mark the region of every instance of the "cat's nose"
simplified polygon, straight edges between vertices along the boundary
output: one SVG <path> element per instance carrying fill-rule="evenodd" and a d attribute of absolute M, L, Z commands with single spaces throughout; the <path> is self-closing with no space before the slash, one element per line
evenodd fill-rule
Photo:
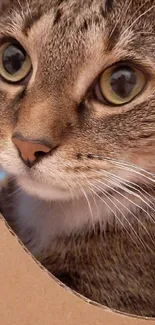
<path fill-rule="evenodd" d="M 42 158 L 53 150 L 52 149 L 50 146 L 45 145 L 43 141 L 32 141 L 22 140 L 17 137 L 13 137 L 12 140 L 12 141 L 18 150 L 21 158 L 27 167 L 28 165 L 29 169 L 31 167 L 41 159 L 39 158 Z"/>

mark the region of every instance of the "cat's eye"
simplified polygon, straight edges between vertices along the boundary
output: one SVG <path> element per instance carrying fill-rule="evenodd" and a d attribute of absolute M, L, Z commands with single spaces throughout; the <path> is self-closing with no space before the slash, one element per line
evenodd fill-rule
<path fill-rule="evenodd" d="M 118 66 L 114 66 L 109 68 L 103 72 L 100 78 L 99 86 L 100 96 L 99 100 L 103 100 L 101 98 L 102 95 L 104 101 L 105 100 L 108 103 L 112 105 L 122 105 L 129 102 L 140 93 L 143 89 L 146 83 L 146 81 L 144 73 L 138 69 L 129 65 L 125 64 L 116 65 Z"/>
<path fill-rule="evenodd" d="M 20 44 L 16 43 L 4 43 L 0 48 L 0 75 L 6 82 L 17 83 L 22 81 L 23 79 L 27 77 L 27 76 L 31 70 L 31 62 L 30 58 L 24 49 Z"/>

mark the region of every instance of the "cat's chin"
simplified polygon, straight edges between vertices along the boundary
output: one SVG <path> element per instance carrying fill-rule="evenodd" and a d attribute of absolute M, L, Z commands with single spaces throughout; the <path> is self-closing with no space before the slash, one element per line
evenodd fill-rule
<path fill-rule="evenodd" d="M 68 188 L 66 188 L 60 185 L 43 183 L 36 180 L 32 180 L 25 177 L 21 177 L 18 179 L 18 183 L 21 188 L 28 194 L 34 196 L 35 196 L 43 200 L 50 201 L 68 201 L 73 198 L 73 196 L 79 197 L 81 192 L 76 189 L 76 191 L 72 190 L 72 191 Z"/>

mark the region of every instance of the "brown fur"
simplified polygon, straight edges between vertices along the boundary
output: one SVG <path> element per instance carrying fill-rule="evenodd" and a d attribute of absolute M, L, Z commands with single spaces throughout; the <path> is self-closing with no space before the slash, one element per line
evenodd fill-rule
<path fill-rule="evenodd" d="M 40 256 L 39 259 L 45 267 L 63 282 L 81 294 L 97 302 L 114 309 L 143 316 L 150 316 L 155 317 L 155 276 L 155 261 L 154 244 L 150 245 L 151 253 L 149 249 L 141 245 L 135 244 L 132 232 L 130 232 L 130 236 L 124 231 L 118 229 L 115 224 L 108 225 L 103 233 L 97 225 L 95 231 L 85 232 L 79 234 L 75 234 L 66 238 L 59 238 L 53 243 L 50 249 L 48 257 Z M 155 229 L 150 222 L 144 223 L 149 230 L 153 240 L 155 240 Z M 141 230 L 140 236 L 145 242 L 149 242 L 145 232 Z M 138 226 L 135 229 L 139 235 Z"/>
<path fill-rule="evenodd" d="M 67 236 L 63 234 L 54 239 L 48 249 L 38 257 L 47 268 L 71 287 L 89 298 L 116 309 L 136 314 L 155 317 L 155 251 L 153 243 L 155 239 L 154 219 L 155 141 L 155 27 L 154 23 L 155 1 L 123 0 L 78 0 L 45 0 L 1 1 L 0 24 L 0 43 L 9 37 L 17 39 L 28 52 L 32 62 L 33 72 L 25 84 L 16 86 L 7 84 L 0 80 L 0 161 L 2 166 L 15 177 L 24 190 L 31 192 L 31 186 L 27 187 L 26 181 L 35 179 L 42 184 L 51 180 L 51 184 L 59 184 L 59 179 L 63 180 L 60 187 L 65 188 L 67 183 L 74 190 L 79 182 L 83 186 L 88 185 L 87 181 L 101 180 L 98 171 L 105 170 L 137 184 L 139 198 L 132 193 L 132 201 L 128 208 L 143 222 L 143 226 L 137 225 L 137 219 L 131 220 L 131 214 L 125 211 L 126 217 L 132 224 L 133 229 L 125 222 L 125 229 L 118 227 L 116 220 L 103 225 L 96 223 L 94 232 L 89 223 L 81 230 L 75 231 Z M 102 72 L 115 63 L 126 60 L 145 72 L 147 83 L 142 93 L 129 103 L 118 107 L 101 104 L 94 97 L 93 87 Z M 30 141 L 43 140 L 56 148 L 46 165 L 46 159 L 28 171 L 20 159 L 11 139 L 14 134 L 18 134 Z M 140 174 L 124 168 L 120 169 L 108 159 L 126 162 L 131 169 L 131 164 L 136 165 Z M 140 244 L 136 237 L 137 248 L 130 237 L 134 237 L 133 228 L 145 245 Z M 144 201 L 144 193 L 151 201 L 151 209 Z M 108 195 L 112 194 L 114 201 L 115 193 L 112 188 Z M 123 195 L 130 199 L 130 195 L 123 191 Z M 136 199 L 140 207 L 135 209 Z M 124 202 L 121 196 L 117 196 L 119 200 Z M 140 168 L 146 170 L 144 174 Z M 118 212 L 118 218 L 122 218 Z M 152 239 L 147 235 L 148 231 Z M 34 189 L 32 194 L 36 194 Z"/>

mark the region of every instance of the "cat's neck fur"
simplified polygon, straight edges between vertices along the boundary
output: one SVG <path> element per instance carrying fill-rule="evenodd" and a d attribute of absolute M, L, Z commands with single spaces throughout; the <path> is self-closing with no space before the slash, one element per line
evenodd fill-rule
<path fill-rule="evenodd" d="M 52 199 L 48 201 L 42 200 L 34 196 L 29 195 L 18 187 L 17 185 L 13 184 L 14 190 L 11 189 L 11 196 L 7 192 L 5 204 L 3 211 L 7 221 L 27 247 L 35 256 L 39 256 L 42 251 L 46 252 L 51 244 L 51 242 L 60 237 L 67 237 L 73 234 L 77 234 L 84 230 L 88 231 L 95 228 L 98 223 L 103 232 L 107 225 L 113 223 L 114 219 L 117 225 L 128 229 L 131 228 L 131 224 L 137 219 L 136 215 L 138 210 L 143 209 L 144 204 L 140 202 L 140 198 L 126 194 L 124 201 L 123 198 L 123 192 L 113 192 L 113 200 L 110 199 L 110 193 L 108 196 L 103 192 L 94 194 L 88 193 L 83 189 L 85 195 L 77 197 L 72 197 L 64 200 Z"/>

